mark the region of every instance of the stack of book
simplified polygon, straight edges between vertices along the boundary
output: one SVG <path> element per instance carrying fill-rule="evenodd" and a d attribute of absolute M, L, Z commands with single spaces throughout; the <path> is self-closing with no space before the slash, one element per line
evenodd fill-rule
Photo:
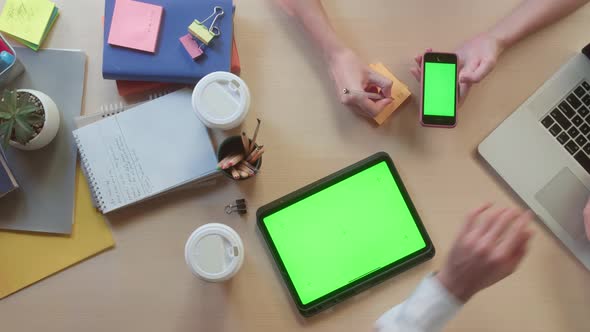
<path fill-rule="evenodd" d="M 103 78 L 116 80 L 120 95 L 124 96 L 150 90 L 166 87 L 170 84 L 194 84 L 207 74 L 217 71 L 231 71 L 238 74 L 240 70 L 239 59 L 233 33 L 233 16 L 234 8 L 231 0 L 204 0 L 200 1 L 186 0 L 105 0 L 103 64 Z M 212 14 L 216 6 L 221 8 L 225 13 L 214 22 L 220 34 L 208 45 L 200 44 L 204 54 L 195 60 L 187 52 L 179 38 L 187 35 L 189 25 L 196 20 L 202 21 Z M 205 22 L 208 27 L 213 20 Z"/>
<path fill-rule="evenodd" d="M 77 156 L 73 135 L 74 117 L 80 114 L 85 78 L 86 56 L 82 51 L 45 49 L 40 53 L 22 47 L 16 49 L 20 59 L 27 71 L 14 82 L 16 88 L 25 87 L 45 92 L 60 106 L 60 131 L 49 146 L 35 151 L 21 151 L 11 147 L 0 153 L 0 196 L 8 191 L 13 191 L 0 198 L 0 299 L 113 246 L 114 242 L 109 226 L 101 215 L 93 206 L 89 187 L 76 163 Z M 54 84 L 57 76 L 61 84 Z M 17 180 L 19 188 L 14 191 Z"/>

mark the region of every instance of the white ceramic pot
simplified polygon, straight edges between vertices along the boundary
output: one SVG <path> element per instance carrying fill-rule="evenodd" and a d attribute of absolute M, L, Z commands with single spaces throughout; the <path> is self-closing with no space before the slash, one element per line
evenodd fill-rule
<path fill-rule="evenodd" d="M 27 143 L 23 145 L 15 141 L 9 141 L 10 145 L 18 149 L 25 150 L 36 150 L 44 147 L 50 143 L 55 138 L 60 126 L 60 114 L 56 104 L 49 96 L 37 90 L 23 89 L 18 89 L 17 92 L 27 92 L 37 97 L 42 103 L 45 113 L 45 120 L 43 128 L 39 134 Z"/>

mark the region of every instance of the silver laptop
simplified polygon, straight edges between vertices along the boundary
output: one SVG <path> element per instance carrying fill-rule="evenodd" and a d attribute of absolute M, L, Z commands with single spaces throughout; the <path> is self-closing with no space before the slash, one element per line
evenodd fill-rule
<path fill-rule="evenodd" d="M 547 226 L 580 261 L 590 271 L 590 241 L 586 238 L 583 220 L 583 210 L 590 195 L 590 44 L 570 60 L 497 128 L 478 146 L 479 153 L 506 182 L 529 206 Z"/>

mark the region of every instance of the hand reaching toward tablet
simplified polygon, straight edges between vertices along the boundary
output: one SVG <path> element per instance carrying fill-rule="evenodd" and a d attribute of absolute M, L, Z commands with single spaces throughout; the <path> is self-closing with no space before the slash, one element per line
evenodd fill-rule
<path fill-rule="evenodd" d="M 532 212 L 523 212 L 516 209 L 491 209 L 491 205 L 487 204 L 470 213 L 457 238 L 446 262 L 437 277 L 447 290 L 460 300 L 466 302 L 476 293 L 492 285 L 513 273 L 525 255 L 528 241 L 533 234 L 526 228 L 532 218 Z"/>
<path fill-rule="evenodd" d="M 334 82 L 337 93 L 342 103 L 353 108 L 359 114 L 366 117 L 373 118 L 383 110 L 386 106 L 392 102 L 392 98 L 385 98 L 375 101 L 359 93 L 344 94 L 342 90 L 347 89 L 354 91 L 364 91 L 370 87 L 375 87 L 379 88 L 384 96 L 391 96 L 392 81 L 373 71 L 365 63 L 364 64 L 352 50 L 346 48 L 337 52 L 330 57 L 329 63 L 331 76 Z"/>

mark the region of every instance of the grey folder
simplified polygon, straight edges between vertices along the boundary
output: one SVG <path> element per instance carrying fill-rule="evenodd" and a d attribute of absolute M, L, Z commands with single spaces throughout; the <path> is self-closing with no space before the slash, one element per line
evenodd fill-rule
<path fill-rule="evenodd" d="M 25 73 L 10 85 L 16 88 L 30 88 L 44 92 L 54 100 L 60 112 L 61 119 L 60 128 L 56 137 L 48 146 L 36 151 L 20 151 L 9 147 L 6 152 L 7 159 L 16 179 L 20 185 L 20 189 L 7 195 L 0 200 L 0 229 L 67 234 L 71 233 L 73 217 L 76 163 L 77 153 L 72 132 L 75 128 L 74 119 L 81 111 L 85 73 L 86 56 L 83 52 L 71 50 L 42 49 L 38 53 L 26 48 L 17 48 L 18 57 L 25 67 Z"/>

